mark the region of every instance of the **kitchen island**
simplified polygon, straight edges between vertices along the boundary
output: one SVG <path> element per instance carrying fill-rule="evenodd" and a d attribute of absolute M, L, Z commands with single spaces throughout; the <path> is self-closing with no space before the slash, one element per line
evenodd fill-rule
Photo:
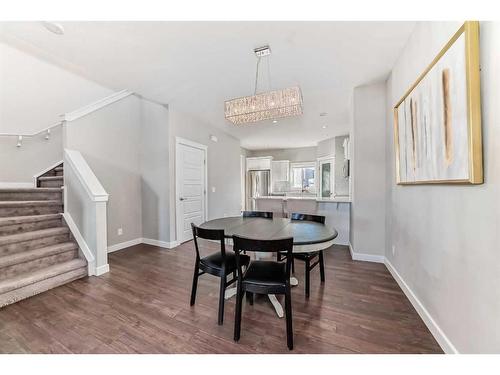
<path fill-rule="evenodd" d="M 274 215 L 286 217 L 293 212 L 307 213 L 325 216 L 326 221 L 325 224 L 329 227 L 337 230 L 339 236 L 333 241 L 337 244 L 348 245 L 349 243 L 350 202 L 350 197 L 338 197 L 330 199 L 320 198 L 313 196 L 263 196 L 255 198 L 256 204 L 256 209 L 260 211 L 272 211 Z"/>

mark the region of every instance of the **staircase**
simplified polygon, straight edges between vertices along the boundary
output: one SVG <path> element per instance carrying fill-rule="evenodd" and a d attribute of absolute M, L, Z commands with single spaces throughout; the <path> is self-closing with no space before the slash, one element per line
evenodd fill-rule
<path fill-rule="evenodd" d="M 37 188 L 25 189 L 0 189 L 0 308 L 26 298 L 83 277 L 87 275 L 87 262 L 79 257 L 79 249 L 62 217 L 63 207 L 62 193 L 63 179 L 63 166 L 59 165 L 37 179 Z"/>

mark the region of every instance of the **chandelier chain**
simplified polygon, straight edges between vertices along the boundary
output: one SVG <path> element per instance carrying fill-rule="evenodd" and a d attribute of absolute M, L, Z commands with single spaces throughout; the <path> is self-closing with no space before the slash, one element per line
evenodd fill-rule
<path fill-rule="evenodd" d="M 257 60 L 256 70 L 255 83 L 254 95 L 258 94 L 257 93 L 258 83 L 259 71 L 259 67 L 261 59 L 260 55 Z"/>

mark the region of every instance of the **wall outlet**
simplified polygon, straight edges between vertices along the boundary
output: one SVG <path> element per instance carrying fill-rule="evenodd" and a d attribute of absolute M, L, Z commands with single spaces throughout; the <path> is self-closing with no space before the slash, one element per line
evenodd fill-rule
<path fill-rule="evenodd" d="M 225 213 L 224 212 L 223 217 L 227 217 L 227 214 Z"/>
<path fill-rule="evenodd" d="M 119 236 L 123 235 L 123 229 L 122 228 L 118 228 L 117 233 Z"/>
<path fill-rule="evenodd" d="M 394 256 L 395 255 L 396 247 L 395 245 L 392 245 L 392 255 Z"/>
<path fill-rule="evenodd" d="M 213 194 L 214 192 L 215 194 L 216 188 L 216 187 L 212 186 L 211 190 Z"/>

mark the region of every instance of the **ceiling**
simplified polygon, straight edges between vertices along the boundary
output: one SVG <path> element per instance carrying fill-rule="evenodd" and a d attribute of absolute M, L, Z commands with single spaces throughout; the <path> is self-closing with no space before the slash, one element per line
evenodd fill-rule
<path fill-rule="evenodd" d="M 62 37 L 49 32 L 39 22 L 3 22 L 0 29 L 10 42 L 21 48 L 115 90 L 130 89 L 149 99 L 168 104 L 213 125 L 241 140 L 242 146 L 251 149 L 299 147 L 311 146 L 326 138 L 348 132 L 351 94 L 353 87 L 385 79 L 405 44 L 414 26 L 414 22 L 275 22 L 62 22 L 66 32 Z M 224 119 L 223 102 L 228 99 L 253 94 L 256 63 L 253 48 L 270 44 L 272 55 L 262 60 L 259 87 L 265 91 L 270 87 L 276 89 L 297 85 L 301 87 L 304 100 L 304 114 L 299 117 L 279 120 L 277 124 L 266 122 L 235 126 Z"/>

